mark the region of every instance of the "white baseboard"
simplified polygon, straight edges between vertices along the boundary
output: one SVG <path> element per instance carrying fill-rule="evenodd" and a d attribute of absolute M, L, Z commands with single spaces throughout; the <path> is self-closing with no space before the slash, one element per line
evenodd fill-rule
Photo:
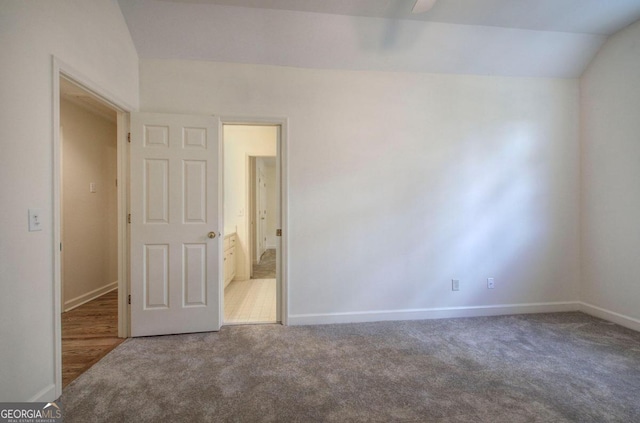
<path fill-rule="evenodd" d="M 55 389 L 55 384 L 51 384 L 46 387 L 40 391 L 28 400 L 28 402 L 51 402 L 56 400 Z"/>
<path fill-rule="evenodd" d="M 636 331 L 640 331 L 640 319 L 638 319 L 608 310 L 585 302 L 580 302 L 580 311 L 593 316 L 612 322 Z"/>
<path fill-rule="evenodd" d="M 318 314 L 308 314 L 288 315 L 288 325 L 303 325 L 370 322 L 404 320 L 417 320 L 447 318 L 491 316 L 514 314 L 521 314 L 578 311 L 581 305 L 576 301 L 569 302 L 532 303 L 482 306 L 452 307 L 421 309 L 393 310 Z"/>
<path fill-rule="evenodd" d="M 118 288 L 118 281 L 114 282 L 99 288 L 67 301 L 65 301 L 64 306 L 64 312 L 69 311 L 77 307 L 101 296 L 109 292 Z"/>

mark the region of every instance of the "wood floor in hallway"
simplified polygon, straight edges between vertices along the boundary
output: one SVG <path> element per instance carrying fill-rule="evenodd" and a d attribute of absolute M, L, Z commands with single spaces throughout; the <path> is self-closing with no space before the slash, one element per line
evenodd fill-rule
<path fill-rule="evenodd" d="M 108 353 L 125 340 L 117 337 L 118 306 L 117 299 L 117 289 L 98 298 L 62 314 L 62 382 L 63 388 L 96 363 Z"/>

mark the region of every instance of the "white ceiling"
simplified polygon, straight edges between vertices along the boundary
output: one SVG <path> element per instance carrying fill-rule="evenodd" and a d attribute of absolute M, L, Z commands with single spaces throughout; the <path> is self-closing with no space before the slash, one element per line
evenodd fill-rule
<path fill-rule="evenodd" d="M 418 14 L 410 13 L 416 0 L 162 0 L 183 3 L 195 3 L 320 13 L 353 16 L 416 20 L 447 23 L 552 31 L 609 35 L 632 23 L 640 18 L 640 0 L 437 0 L 435 5 L 428 13 Z"/>
<path fill-rule="evenodd" d="M 202 60 L 330 69 L 393 71 L 541 77 L 578 77 L 609 35 L 640 18 L 640 0 L 439 0 L 431 11 L 420 15 L 411 15 L 414 0 L 118 0 L 141 58 Z"/>

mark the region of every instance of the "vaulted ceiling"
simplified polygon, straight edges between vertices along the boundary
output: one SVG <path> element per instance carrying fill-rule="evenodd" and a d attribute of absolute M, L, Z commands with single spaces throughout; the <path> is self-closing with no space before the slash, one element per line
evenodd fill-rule
<path fill-rule="evenodd" d="M 414 0 L 119 0 L 140 58 L 151 58 L 204 60 L 330 69 L 397 71 L 540 77 L 578 77 L 607 37 L 640 18 L 640 0 L 438 0 L 429 13 L 410 14 Z"/>

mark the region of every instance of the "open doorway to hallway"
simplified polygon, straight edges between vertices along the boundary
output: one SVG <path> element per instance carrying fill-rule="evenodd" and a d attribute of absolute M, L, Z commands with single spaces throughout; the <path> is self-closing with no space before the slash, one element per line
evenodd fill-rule
<path fill-rule="evenodd" d="M 224 158 L 224 225 L 225 229 L 224 248 L 224 324 L 273 323 L 278 322 L 278 309 L 277 246 L 276 232 L 279 212 L 278 197 L 277 156 L 280 127 L 260 125 L 223 125 Z"/>
<path fill-rule="evenodd" d="M 117 185 L 118 159 L 117 112 L 92 94 L 62 76 L 60 82 L 60 207 L 60 240 L 61 311 L 62 387 L 66 386 L 124 340 L 118 337 L 118 287 L 119 257 L 118 234 L 118 192 Z"/>

